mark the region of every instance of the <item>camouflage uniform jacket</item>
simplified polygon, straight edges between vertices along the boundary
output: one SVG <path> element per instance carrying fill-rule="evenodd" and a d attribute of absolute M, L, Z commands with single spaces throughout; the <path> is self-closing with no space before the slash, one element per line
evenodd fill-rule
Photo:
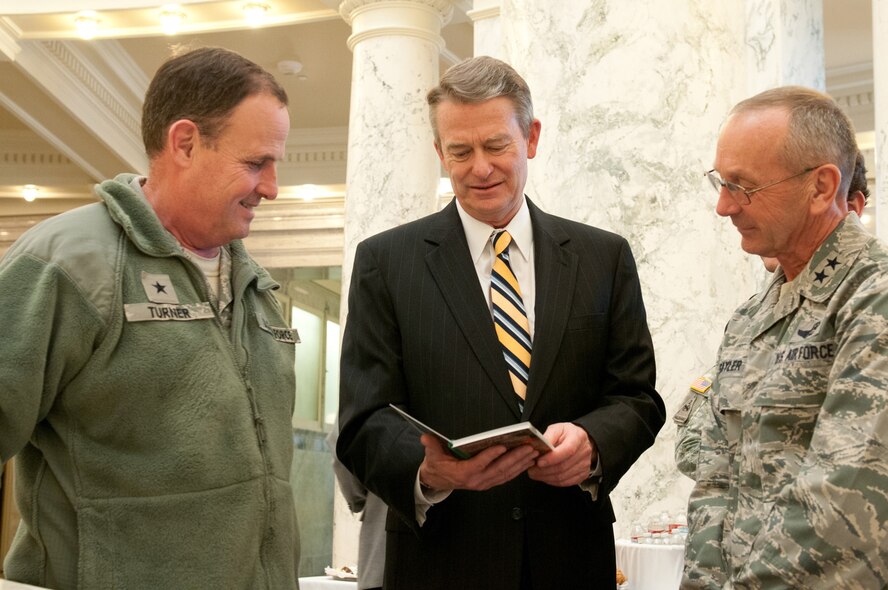
<path fill-rule="evenodd" d="M 228 329 L 204 274 L 186 258 L 180 245 L 162 225 L 130 173 L 96 185 L 101 201 L 50 218 L 25 233 L 0 261 L 0 343 L 0 463 L 16 455 L 16 501 L 23 517 L 3 568 L 7 579 L 56 590 L 163 590 L 213 588 L 247 590 L 298 588 L 299 539 L 292 487 L 295 332 L 289 330 L 272 291 L 279 287 L 269 273 L 252 260 L 239 239 L 226 246 L 231 262 L 230 289 L 220 288 L 220 300 L 233 298 Z"/>
<path fill-rule="evenodd" d="M 689 503 L 689 533 L 683 588 L 826 588 L 871 589 L 888 587 L 888 442 L 888 249 L 864 230 L 853 212 L 822 243 L 802 273 L 789 283 L 781 269 L 763 292 L 739 308 L 729 323 L 720 349 L 716 380 L 703 429 L 696 485 Z"/>

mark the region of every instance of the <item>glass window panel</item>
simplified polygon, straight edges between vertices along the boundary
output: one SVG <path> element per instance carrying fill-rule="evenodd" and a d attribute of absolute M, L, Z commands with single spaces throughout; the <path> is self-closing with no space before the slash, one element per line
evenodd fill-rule
<path fill-rule="evenodd" d="M 330 425 L 334 423 L 338 409 L 339 387 L 339 358 L 340 336 L 340 327 L 338 323 L 329 320 L 325 323 L 327 328 L 326 337 L 325 382 L 324 387 L 325 394 L 324 401 L 324 418 L 325 424 Z"/>
<path fill-rule="evenodd" d="M 301 343 L 296 345 L 295 362 L 296 384 L 296 399 L 293 420 L 294 425 L 300 425 L 307 421 L 317 424 L 319 419 L 320 385 L 321 374 L 320 370 L 324 348 L 323 318 L 319 315 L 298 307 L 292 306 L 291 326 L 298 330 Z"/>

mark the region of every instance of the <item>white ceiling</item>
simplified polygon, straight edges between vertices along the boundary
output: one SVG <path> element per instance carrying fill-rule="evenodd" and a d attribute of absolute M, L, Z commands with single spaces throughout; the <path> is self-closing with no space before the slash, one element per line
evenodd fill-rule
<path fill-rule="evenodd" d="M 827 71 L 854 66 L 872 66 L 873 53 L 872 44 L 873 37 L 872 18 L 872 0 L 823 0 L 825 31 L 825 66 Z"/>
<path fill-rule="evenodd" d="M 162 0 L 78 0 L 77 6 L 98 11 L 101 21 L 95 40 L 80 41 L 74 28 L 70 0 L 0 0 L 0 216 L 64 208 L 89 197 L 93 181 L 120 171 L 143 168 L 145 164 L 138 138 L 138 115 L 145 86 L 159 64 L 168 57 L 172 44 L 216 45 L 234 49 L 278 75 L 291 98 L 291 141 L 309 151 L 343 149 L 348 121 L 352 55 L 346 44 L 351 29 L 338 14 L 339 0 L 264 0 L 270 7 L 262 27 L 250 28 L 243 22 L 241 8 L 245 0 L 207 2 L 199 0 L 178 1 L 185 16 L 179 35 L 164 36 L 157 21 Z M 865 72 L 872 69 L 871 0 L 824 0 L 826 65 L 828 72 Z M 63 72 L 44 71 L 33 64 L 47 48 L 88 64 L 88 77 L 104 86 L 105 104 L 97 104 L 95 99 L 80 102 L 70 95 Z M 443 69 L 456 60 L 472 54 L 472 27 L 464 12 L 472 6 L 470 0 L 455 0 L 454 18 L 442 31 L 446 44 L 441 63 Z M 309 182 L 333 185 L 344 182 L 344 155 L 336 170 L 316 168 L 289 178 L 292 184 Z M 41 184 L 41 199 L 56 198 L 56 203 L 23 203 L 20 197 L 21 184 Z M 277 63 L 283 60 L 298 60 L 303 66 L 298 75 L 278 74 Z M 98 114 L 111 110 L 120 121 L 107 121 Z M 110 142 L 98 141 L 97 135 L 117 138 Z"/>
<path fill-rule="evenodd" d="M 0 1 L 0 215 L 52 212 L 91 198 L 92 183 L 121 171 L 146 172 L 137 125 L 141 100 L 151 76 L 176 45 L 221 46 L 235 50 L 273 72 L 289 93 L 292 127 L 289 144 L 295 164 L 281 171 L 282 185 L 322 184 L 321 191 L 342 196 L 345 173 L 344 153 L 348 126 L 352 55 L 346 44 L 351 31 L 337 10 L 339 0 L 264 0 L 269 8 L 260 27 L 247 26 L 240 11 L 246 0 L 178 2 L 185 16 L 178 35 L 163 35 L 158 19 L 162 0 L 80 0 L 77 6 L 98 11 L 100 26 L 92 41 L 78 38 L 70 0 L 42 0 L 26 2 Z M 441 59 L 442 69 L 472 53 L 472 28 L 463 10 L 471 6 L 457 2 L 454 16 L 441 32 L 446 44 Z M 39 184 L 41 203 L 24 203 L 20 196 L 23 184 Z M 52 71 L 43 58 L 48 51 L 58 62 L 77 62 L 69 71 Z M 67 82 L 73 75 L 76 83 L 88 86 L 94 96 L 74 96 Z M 282 61 L 299 61 L 303 68 L 296 74 L 281 73 L 277 65 Z M 111 114 L 120 121 L 108 121 L 104 114 Z"/>

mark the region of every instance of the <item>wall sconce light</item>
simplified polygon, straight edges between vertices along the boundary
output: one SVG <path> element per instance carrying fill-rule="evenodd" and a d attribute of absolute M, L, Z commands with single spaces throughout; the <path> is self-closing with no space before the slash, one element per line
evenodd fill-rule
<path fill-rule="evenodd" d="M 180 27 L 186 16 L 179 6 L 174 4 L 168 4 L 161 8 L 159 19 L 161 24 L 161 28 L 166 35 L 174 35 L 178 32 Z"/>
<path fill-rule="evenodd" d="M 89 40 L 93 38 L 98 30 L 100 20 L 97 13 L 94 11 L 81 11 L 76 14 L 74 20 L 75 26 L 81 38 L 85 40 Z"/>
<path fill-rule="evenodd" d="M 22 193 L 24 200 L 28 202 L 32 202 L 36 199 L 39 192 L 39 188 L 33 184 L 27 184 L 23 186 Z"/>
<path fill-rule="evenodd" d="M 246 3 L 241 7 L 244 14 L 245 19 L 250 26 L 255 27 L 260 25 L 266 14 L 270 10 L 270 6 L 267 3 L 251 1 Z"/>

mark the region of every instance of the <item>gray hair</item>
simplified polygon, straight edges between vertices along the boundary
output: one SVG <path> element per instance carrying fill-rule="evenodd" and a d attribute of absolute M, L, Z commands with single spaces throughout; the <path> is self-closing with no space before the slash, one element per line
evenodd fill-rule
<path fill-rule="evenodd" d="M 465 104 L 475 104 L 499 97 L 507 97 L 513 104 L 517 121 L 525 138 L 529 136 L 530 127 L 533 121 L 533 108 L 530 90 L 526 82 L 511 66 L 500 60 L 487 56 L 480 56 L 461 61 L 448 69 L 440 80 L 438 85 L 428 93 L 429 114 L 436 144 L 440 142 L 436 120 L 437 106 L 447 100 Z"/>
<path fill-rule="evenodd" d="M 838 194 L 847 196 L 855 167 L 858 150 L 853 126 L 850 120 L 831 97 L 815 90 L 799 86 L 785 86 L 768 90 L 742 101 L 732 108 L 730 115 L 773 108 L 785 109 L 789 114 L 788 132 L 780 153 L 787 167 L 800 170 L 806 168 L 830 163 L 838 166 L 842 178 Z"/>

